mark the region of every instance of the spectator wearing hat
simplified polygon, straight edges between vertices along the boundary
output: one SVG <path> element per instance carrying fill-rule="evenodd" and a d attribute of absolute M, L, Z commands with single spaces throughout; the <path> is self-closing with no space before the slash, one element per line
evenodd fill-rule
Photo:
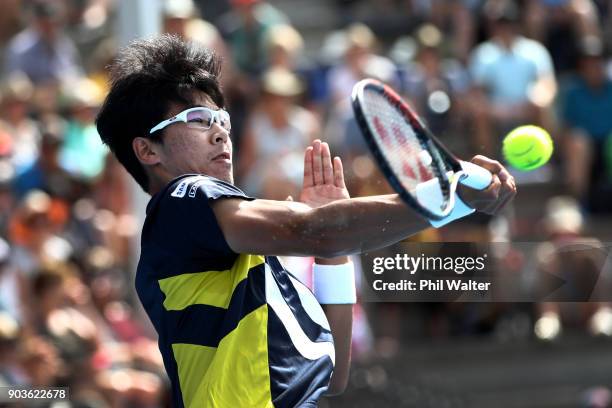
<path fill-rule="evenodd" d="M 217 25 L 228 47 L 231 75 L 221 80 L 226 84 L 224 91 L 230 102 L 230 113 L 232 117 L 232 136 L 234 144 L 234 152 L 239 153 L 242 143 L 242 139 L 246 126 L 246 119 L 257 102 L 256 97 L 258 95 L 257 80 L 268 67 L 269 56 L 267 46 L 268 30 L 278 24 L 288 24 L 289 20 L 284 14 L 267 2 L 262 0 L 230 0 L 231 9 L 219 18 Z"/>
<path fill-rule="evenodd" d="M 270 28 L 267 35 L 267 43 L 268 63 L 271 68 L 275 67 L 284 68 L 290 70 L 295 70 L 299 64 L 302 50 L 304 45 L 302 36 L 295 28 L 287 24 L 279 24 Z"/>
<path fill-rule="evenodd" d="M 326 83 L 322 69 L 304 56 L 304 40 L 300 32 L 290 25 L 286 24 L 279 24 L 272 27 L 268 30 L 267 41 L 268 64 L 269 68 L 282 68 L 287 69 L 295 73 L 304 81 L 305 87 L 305 93 L 303 97 L 305 107 L 319 116 L 322 117 L 324 113 L 322 104 L 325 102 Z"/>
<path fill-rule="evenodd" d="M 455 102 L 464 99 L 469 88 L 469 77 L 467 72 L 459 61 L 453 58 L 447 58 L 444 53 L 445 39 L 442 31 L 432 24 L 424 24 L 417 29 L 415 33 L 418 49 L 415 60 L 408 63 L 400 72 L 402 90 L 408 100 L 415 104 L 416 109 L 426 121 L 433 133 L 445 138 L 444 143 L 461 157 L 461 151 L 469 147 L 463 138 L 456 140 L 452 136 L 457 133 L 468 133 L 454 130 L 460 130 L 457 122 L 461 117 L 463 104 Z"/>
<path fill-rule="evenodd" d="M 317 119 L 308 111 L 297 104 L 295 100 L 305 90 L 302 82 L 292 71 L 282 68 L 273 68 L 262 76 L 260 102 L 249 118 L 239 159 L 241 185 L 252 194 L 258 194 L 270 199 L 284 199 L 289 195 L 297 194 L 302 172 L 302 152 L 316 136 L 320 127 Z"/>
<path fill-rule="evenodd" d="M 231 81 L 232 72 L 232 60 L 224 40 L 220 33 L 214 25 L 202 18 L 195 5 L 193 0 L 167 0 L 163 2 L 163 32 L 171 34 L 175 34 L 187 40 L 196 41 L 208 48 L 212 49 L 223 58 L 225 71 L 222 77 L 224 84 Z"/>
<path fill-rule="evenodd" d="M 66 204 L 51 197 L 46 193 L 39 190 L 32 190 L 22 199 L 13 213 L 9 223 L 9 238 L 12 245 L 11 263 L 25 276 L 31 276 L 47 261 L 64 261 L 71 255 L 72 251 L 70 244 L 59 236 L 68 216 Z"/>
<path fill-rule="evenodd" d="M 104 92 L 95 82 L 87 78 L 82 78 L 70 88 L 66 88 L 67 94 L 67 106 L 69 113 L 66 131 L 59 157 L 60 165 L 74 178 L 87 182 L 94 180 L 103 172 L 108 149 L 101 142 L 95 124 L 95 118 L 97 111 L 103 100 Z"/>
<path fill-rule="evenodd" d="M 354 84 L 359 80 L 369 76 L 377 78 L 386 82 L 391 82 L 394 80 L 395 68 L 392 62 L 385 57 L 380 56 L 374 53 L 377 39 L 371 29 L 365 25 L 360 23 L 356 23 L 346 28 L 343 34 L 343 61 L 329 72 L 328 85 L 330 89 L 330 99 L 333 104 L 345 101 L 349 98 Z"/>
<path fill-rule="evenodd" d="M 32 19 L 30 25 L 12 39 L 7 48 L 5 70 L 9 72 L 20 71 L 25 73 L 34 84 L 57 83 L 82 75 L 82 69 L 76 47 L 72 41 L 64 34 L 63 29 L 64 10 L 61 3 L 56 0 L 45 1 L 39 0 L 34 2 L 31 9 Z"/>
<path fill-rule="evenodd" d="M 394 87 L 397 87 L 397 69 L 391 60 L 375 53 L 377 39 L 369 27 L 360 23 L 355 23 L 346 28 L 340 35 L 341 61 L 335 66 L 331 68 L 327 76 L 327 82 L 330 110 L 325 129 L 325 139 L 330 141 L 336 151 L 341 155 L 350 157 L 367 152 L 367 148 L 355 121 L 350 102 L 350 97 L 354 84 L 361 79 L 368 77 L 376 78 Z M 351 166 L 347 166 L 349 183 L 351 178 L 350 170 Z"/>

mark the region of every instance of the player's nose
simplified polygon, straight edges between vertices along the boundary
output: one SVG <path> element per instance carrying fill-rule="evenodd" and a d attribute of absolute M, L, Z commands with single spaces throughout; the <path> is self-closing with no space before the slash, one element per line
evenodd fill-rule
<path fill-rule="evenodd" d="M 215 121 L 211 127 L 210 138 L 210 142 L 213 144 L 222 144 L 226 143 L 229 137 L 229 133 L 226 129 L 221 126 Z"/>

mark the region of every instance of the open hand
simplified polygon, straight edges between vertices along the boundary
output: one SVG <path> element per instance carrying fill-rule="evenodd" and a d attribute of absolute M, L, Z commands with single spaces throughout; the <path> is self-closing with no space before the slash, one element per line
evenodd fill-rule
<path fill-rule="evenodd" d="M 344 179 L 343 167 L 340 157 L 335 157 L 332 161 L 329 145 L 317 139 L 307 148 L 304 157 L 304 175 L 303 186 L 299 200 L 304 203 L 312 207 L 318 207 L 340 199 L 345 199 L 350 198 Z"/>

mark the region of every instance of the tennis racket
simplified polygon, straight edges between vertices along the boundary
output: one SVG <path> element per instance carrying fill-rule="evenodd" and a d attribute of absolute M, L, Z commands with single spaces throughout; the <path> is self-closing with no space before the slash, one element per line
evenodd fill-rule
<path fill-rule="evenodd" d="M 479 190 L 487 189 L 493 178 L 489 171 L 472 163 L 460 160 L 451 153 L 447 149 L 427 128 L 419 117 L 398 94 L 385 84 L 373 79 L 364 79 L 354 86 L 352 94 L 352 104 L 356 119 L 366 141 L 381 170 L 391 185 L 404 201 L 418 212 L 429 219 L 439 221 L 450 214 L 455 204 L 456 189 L 459 182 L 469 187 Z M 416 193 L 417 186 L 422 183 L 433 183 L 437 181 L 442 200 L 432 200 L 420 199 Z"/>

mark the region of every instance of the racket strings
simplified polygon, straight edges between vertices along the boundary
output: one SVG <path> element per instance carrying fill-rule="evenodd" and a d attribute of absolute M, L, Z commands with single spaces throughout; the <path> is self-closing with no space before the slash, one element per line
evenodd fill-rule
<path fill-rule="evenodd" d="M 375 129 L 374 138 L 379 147 L 393 171 L 406 190 L 414 192 L 418 184 L 439 176 L 439 171 L 435 166 L 428 150 L 421 143 L 413 128 L 408 124 L 405 117 L 399 109 L 381 93 L 366 89 L 362 104 L 366 119 L 369 123 L 370 128 Z"/>

